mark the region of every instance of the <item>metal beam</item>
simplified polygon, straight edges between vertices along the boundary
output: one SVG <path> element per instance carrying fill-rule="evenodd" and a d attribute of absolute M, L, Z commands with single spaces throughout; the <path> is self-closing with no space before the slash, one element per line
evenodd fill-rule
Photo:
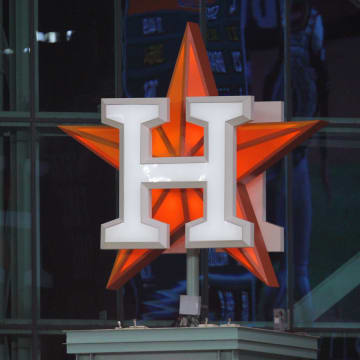
<path fill-rule="evenodd" d="M 359 274 L 360 264 L 360 252 L 341 266 L 327 278 L 318 285 L 294 305 L 294 319 L 297 326 L 308 325 L 309 322 L 313 322 L 326 312 L 353 290 L 360 285 L 360 278 Z"/>

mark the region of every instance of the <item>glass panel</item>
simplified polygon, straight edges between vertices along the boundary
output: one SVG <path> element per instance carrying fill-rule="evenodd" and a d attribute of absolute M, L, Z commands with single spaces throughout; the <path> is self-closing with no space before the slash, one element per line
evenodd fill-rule
<path fill-rule="evenodd" d="M 272 326 L 274 309 L 287 307 L 287 277 L 286 252 L 270 252 L 270 257 L 280 287 L 270 287 L 264 284 L 238 263 L 226 254 L 217 252 L 213 249 L 209 249 L 209 284 L 210 312 L 209 316 L 214 320 L 226 321 L 230 318 L 237 321 L 252 322 L 271 322 L 260 326 Z M 266 220 L 270 223 L 285 227 L 285 200 L 284 169 L 281 161 L 266 172 Z M 264 232 L 263 236 L 267 236 Z"/>
<path fill-rule="evenodd" d="M 218 90 L 220 95 L 254 95 L 257 101 L 272 99 L 272 79 L 283 73 L 281 68 L 283 56 L 282 28 L 281 15 L 283 0 L 252 1 L 242 0 L 232 0 L 222 1 L 208 1 L 207 12 L 207 43 L 208 53 Z M 284 96 L 277 96 L 275 100 L 282 100 Z"/>
<path fill-rule="evenodd" d="M 313 5 L 311 1 L 294 1 L 291 3 L 290 16 L 290 60 L 292 91 L 292 108 L 293 116 L 313 117 L 318 114 L 321 116 L 327 116 L 327 99 L 328 95 L 326 86 L 327 80 L 327 72 L 325 60 L 323 17 Z"/>
<path fill-rule="evenodd" d="M 343 337 L 338 337 L 335 333 L 333 336 L 321 338 L 319 342 L 319 355 L 318 359 L 323 360 L 334 359 L 341 360 L 360 359 L 360 338 L 355 336 Z"/>
<path fill-rule="evenodd" d="M 0 338 L 0 358 L 3 360 L 32 360 L 32 341 L 31 337 L 20 336 L 8 335 L 2 335 Z"/>
<path fill-rule="evenodd" d="M 214 249 L 209 249 L 209 320 L 214 321 L 226 322 L 229 318 L 233 321 L 240 321 L 248 323 L 270 321 L 269 325 L 264 323 L 260 326 L 272 326 L 273 314 L 273 308 L 286 307 L 286 296 L 285 292 L 280 294 L 279 289 L 269 287 L 265 285 L 254 276 L 247 270 L 225 253 L 216 253 Z M 279 260 L 272 258 L 273 266 L 279 268 Z M 286 282 L 281 283 L 281 291 L 285 291 Z M 279 281 L 281 281 L 281 273 L 276 271 L 277 276 Z M 284 303 L 279 304 L 282 300 Z"/>
<path fill-rule="evenodd" d="M 359 322 L 360 314 L 358 298 L 360 289 L 358 272 L 360 264 L 359 255 L 360 246 L 358 241 L 360 234 L 357 215 L 360 210 L 360 198 L 358 188 L 360 173 L 359 163 L 360 149 L 359 145 L 360 133 L 357 128 L 350 129 L 344 128 L 328 128 L 312 138 L 302 158 L 294 161 L 294 200 L 293 207 L 294 211 L 295 255 L 295 319 L 297 326 L 306 327 L 311 327 L 314 322 L 320 322 L 329 323 L 328 327 L 340 326 L 336 322 Z"/>
<path fill-rule="evenodd" d="M 96 2 L 63 0 L 52 1 L 38 0 L 39 21 L 36 35 L 38 44 L 39 64 L 39 75 L 40 111 L 85 111 L 94 112 L 99 111 L 100 97 L 114 97 L 114 1 Z"/>
<path fill-rule="evenodd" d="M 145 322 L 153 320 L 174 320 L 178 317 L 179 311 L 179 300 L 181 295 L 186 293 L 186 259 L 184 254 L 163 254 L 144 269 L 127 283 L 123 288 L 124 302 L 124 312 L 125 320 L 140 319 L 144 320 Z"/>
<path fill-rule="evenodd" d="M 283 92 L 279 91 L 278 87 L 283 87 L 283 40 L 282 19 L 283 1 L 261 1 L 230 0 L 226 1 L 215 1 L 208 4 L 207 11 L 207 20 L 208 32 L 207 43 L 208 53 L 218 90 L 220 95 L 255 95 L 256 101 L 267 100 L 283 100 Z M 209 249 L 209 317 L 214 320 L 227 321 L 229 317 L 233 320 L 246 322 L 257 321 L 270 321 L 272 326 L 274 308 L 286 308 L 287 304 L 286 291 L 286 258 L 285 253 L 272 253 L 271 258 L 279 283 L 279 289 L 266 286 L 247 270 L 225 253 L 217 252 L 213 249 Z M 282 164 L 280 163 L 268 170 L 266 178 L 267 195 L 267 221 L 281 226 L 285 224 L 284 207 L 285 209 L 284 174 Z"/>
<path fill-rule="evenodd" d="M 244 60 L 245 62 L 244 71 L 248 86 L 247 94 L 254 95 L 257 101 L 284 101 L 284 43 L 283 39 L 284 35 L 284 0 L 248 1 L 229 0 L 231 10 L 233 4 L 239 3 L 246 13 L 241 15 L 241 20 L 245 25 L 245 36 L 243 40 L 245 43 L 245 51 Z"/>
<path fill-rule="evenodd" d="M 40 337 L 41 345 L 41 351 L 40 355 L 39 360 L 45 360 L 49 359 L 56 360 L 76 360 L 76 355 L 66 353 L 66 345 L 63 344 L 67 341 L 65 336 L 56 336 L 44 335 Z"/>
<path fill-rule="evenodd" d="M 115 257 L 115 252 L 100 250 L 100 225 L 116 218 L 116 170 L 54 126 L 44 125 L 39 129 L 39 163 L 36 183 L 39 188 L 40 250 L 41 318 L 84 319 L 116 319 L 116 293 L 105 290 Z"/>
<path fill-rule="evenodd" d="M 358 1 L 335 2 L 316 0 L 309 0 L 305 1 L 294 1 L 292 6 L 291 17 L 292 28 L 291 33 L 291 61 L 293 96 L 293 115 L 308 117 L 320 116 L 343 117 L 358 117 L 358 99 L 359 77 L 353 75 L 358 73 L 358 65 L 360 61 L 359 41 L 360 31 L 360 11 Z"/>
<path fill-rule="evenodd" d="M 5 0 L 0 2 L 0 111 L 17 111 L 21 112 L 29 110 L 30 93 L 29 74 L 30 53 L 29 30 L 29 0 Z"/>
<path fill-rule="evenodd" d="M 219 95 L 243 95 L 248 93 L 248 81 L 246 64 L 247 62 L 247 50 L 245 38 L 246 30 L 248 9 L 246 1 L 217 1 L 208 1 L 206 10 L 207 24 L 207 43 L 208 55 L 218 90 Z"/>
<path fill-rule="evenodd" d="M 123 84 L 124 96 L 129 97 L 161 97 L 166 95 L 185 28 L 186 22 L 190 21 L 194 22 L 198 22 L 198 7 L 197 2 L 177 1 L 172 1 L 155 3 L 151 2 L 139 2 L 135 0 L 127 0 L 122 3 L 125 3 L 123 25 L 124 23 L 123 62 Z"/>
<path fill-rule="evenodd" d="M 30 132 L 28 128 L 17 126 L 10 127 L 0 126 L 0 133 L 0 249 L 0 319 L 28 319 L 32 317 L 31 286 L 32 282 L 31 255 L 31 233 L 30 174 L 31 170 L 30 149 Z"/>

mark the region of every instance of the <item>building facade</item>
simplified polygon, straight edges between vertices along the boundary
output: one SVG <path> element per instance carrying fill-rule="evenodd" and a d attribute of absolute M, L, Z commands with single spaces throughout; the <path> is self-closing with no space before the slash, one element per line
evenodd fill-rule
<path fill-rule="evenodd" d="M 219 95 L 254 95 L 257 100 L 283 100 L 286 121 L 317 119 L 327 120 L 329 125 L 267 172 L 267 220 L 286 228 L 285 252 L 270 254 L 280 283 L 279 289 L 266 287 L 225 254 L 209 250 L 201 253 L 201 293 L 206 317 L 217 323 L 231 320 L 245 325 L 273 328 L 273 310 L 279 308 L 289 309 L 289 329 L 321 336 L 319 359 L 360 359 L 360 254 L 358 216 L 360 209 L 360 109 L 359 105 L 360 7 L 356 1 L 286 0 L 186 0 L 148 1 L 142 0 L 89 1 L 0 0 L 0 359 L 72 359 L 66 354 L 63 330 L 113 328 L 118 320 L 128 323 L 134 319 L 149 326 L 170 326 L 178 315 L 178 297 L 185 292 L 185 255 L 164 255 L 143 270 L 121 290 L 111 291 L 104 289 L 116 255 L 115 251 L 100 250 L 100 225 L 117 217 L 117 171 L 59 130 L 58 124 L 92 125 L 100 123 L 100 99 L 119 97 L 161 97 L 166 95 L 186 23 L 190 21 L 199 23 L 207 48 Z"/>

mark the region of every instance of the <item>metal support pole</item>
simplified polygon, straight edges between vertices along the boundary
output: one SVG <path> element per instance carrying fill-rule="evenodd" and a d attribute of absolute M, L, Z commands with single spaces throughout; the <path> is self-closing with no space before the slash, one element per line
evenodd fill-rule
<path fill-rule="evenodd" d="M 29 43 L 29 17 L 30 9 L 28 0 L 17 0 L 10 3 L 10 39 L 9 44 L 11 49 L 15 50 L 15 56 L 10 64 L 10 75 L 9 79 L 10 93 L 10 110 L 25 111 L 29 110 L 30 96 L 29 92 L 30 90 L 29 74 L 30 70 L 29 65 L 30 48 Z"/>
<path fill-rule="evenodd" d="M 0 134 L 0 321 L 5 318 L 6 296 L 5 286 L 6 280 L 5 257 L 5 234 L 4 227 L 5 225 L 4 220 L 5 216 L 4 197 L 4 171 L 3 173 L 5 159 L 4 158 L 4 147 L 3 134 Z M 1 339 L 0 337 L 0 358 L 7 360 L 6 351 L 5 336 Z"/>
<path fill-rule="evenodd" d="M 5 217 L 4 196 L 4 174 L 3 170 L 5 166 L 4 161 L 5 163 L 4 154 L 4 147 L 3 134 L 1 134 L 0 141 L 0 319 L 5 319 L 5 283 L 6 275 L 5 277 L 6 272 L 5 265 L 5 233 L 4 229 L 5 225 L 4 221 Z"/>
<path fill-rule="evenodd" d="M 10 212 L 9 222 L 10 250 L 11 294 L 11 317 L 15 319 L 30 319 L 32 316 L 32 268 L 31 235 L 31 227 L 29 222 L 29 218 L 31 207 L 30 196 L 31 188 L 29 179 L 30 175 L 31 166 L 29 150 L 29 135 L 27 131 L 17 131 L 11 138 L 10 161 L 11 171 L 10 180 L 12 185 L 9 210 Z M 11 344 L 14 358 L 21 360 L 30 358 L 32 350 L 32 342 L 30 337 L 18 337 L 13 339 Z"/>
<path fill-rule="evenodd" d="M 199 22 L 200 30 L 206 47 L 207 39 L 207 23 L 206 8 L 207 2 L 206 0 L 202 0 L 200 1 L 199 16 Z"/>
<path fill-rule="evenodd" d="M 293 249 L 293 194 L 292 192 L 293 188 L 292 153 L 285 157 L 285 183 L 286 205 L 285 203 L 286 215 L 286 239 L 287 283 L 287 292 L 288 296 L 287 301 L 287 307 L 289 311 L 289 329 L 292 330 L 293 326 L 293 315 L 294 293 L 294 268 L 293 264 L 294 260 Z M 284 41 L 284 72 L 285 76 L 284 79 L 285 93 L 284 91 L 285 99 L 285 122 L 291 121 L 292 117 L 292 99 L 291 76 L 291 70 L 290 63 L 291 59 L 290 48 L 290 43 L 291 25 L 290 20 L 291 0 L 284 0 L 285 2 L 284 14 L 285 18 Z"/>
<path fill-rule="evenodd" d="M 31 131 L 30 136 L 31 144 L 30 151 L 31 171 L 30 175 L 31 191 L 31 246 L 32 268 L 32 322 L 32 339 L 31 337 L 32 346 L 31 351 L 33 360 L 38 360 L 40 357 L 39 348 L 40 344 L 37 325 L 40 312 L 40 256 L 39 258 L 40 250 L 39 217 L 40 213 L 39 188 L 40 187 L 38 174 L 39 158 L 39 152 L 35 118 L 35 114 L 38 107 L 39 96 L 38 95 L 38 50 L 36 42 L 35 32 L 37 28 L 38 4 L 37 0 L 29 0 L 29 11 L 27 16 L 29 20 L 28 30 L 30 34 L 29 41 L 31 51 L 28 65 L 30 70 L 28 82 L 29 100 L 29 106 L 31 122 Z"/>
<path fill-rule="evenodd" d="M 115 97 L 118 98 L 123 96 L 122 79 L 122 57 L 123 35 L 123 18 L 121 2 L 116 0 L 114 2 L 114 26 L 115 32 L 114 36 L 115 42 L 115 55 L 114 59 L 115 63 Z"/>
<path fill-rule="evenodd" d="M 17 131 L 16 135 L 12 135 L 11 142 L 11 183 L 14 187 L 11 189 L 10 210 L 12 219 L 10 223 L 11 238 L 10 242 L 11 250 L 12 294 L 12 317 L 22 319 L 31 318 L 32 311 L 31 302 L 31 276 L 32 272 L 31 265 L 31 228 L 29 222 L 31 206 L 30 201 L 30 168 L 29 139 L 27 131 Z"/>
<path fill-rule="evenodd" d="M 122 11 L 121 2 L 116 0 L 114 2 L 114 28 L 115 50 L 114 59 L 115 81 L 115 97 L 120 99 L 123 95 L 122 80 L 122 65 L 123 67 L 122 58 L 123 35 L 122 33 L 124 24 L 123 23 L 123 15 Z M 117 318 L 123 324 L 125 319 L 124 308 L 124 290 L 122 286 L 121 288 L 116 291 L 116 310 Z M 119 215 L 119 172 L 116 172 L 115 180 L 116 198 L 116 210 L 117 218 Z"/>
<path fill-rule="evenodd" d="M 187 295 L 195 296 L 199 296 L 199 267 L 200 253 L 198 249 L 188 249 L 187 251 L 187 255 L 186 259 L 187 263 L 186 265 L 187 273 Z"/>
<path fill-rule="evenodd" d="M 0 50 L 1 48 L 0 55 L 0 111 L 4 111 L 4 90 L 3 92 L 4 85 L 5 75 L 6 77 L 4 62 L 4 58 L 5 40 L 5 34 L 3 28 L 4 20 L 3 22 L 4 17 L 3 10 L 3 0 L 0 0 Z"/>
<path fill-rule="evenodd" d="M 31 6 L 32 8 L 32 18 L 29 25 L 31 30 L 29 40 L 31 45 L 30 68 L 29 80 L 30 90 L 30 110 L 33 118 L 35 117 L 35 113 L 39 111 L 39 104 L 40 100 L 39 89 L 39 51 L 38 42 L 35 35 L 38 28 L 39 7 L 38 0 L 32 0 Z"/>
<path fill-rule="evenodd" d="M 201 249 L 200 252 L 200 265 L 201 267 L 200 272 L 202 277 L 201 296 L 202 315 L 207 318 L 208 312 L 208 297 L 209 299 L 208 292 L 208 255 L 209 249 Z M 200 3 L 199 16 L 199 20 L 200 28 L 203 40 L 206 47 L 207 41 L 207 19 L 206 12 L 207 0 L 201 0 Z"/>

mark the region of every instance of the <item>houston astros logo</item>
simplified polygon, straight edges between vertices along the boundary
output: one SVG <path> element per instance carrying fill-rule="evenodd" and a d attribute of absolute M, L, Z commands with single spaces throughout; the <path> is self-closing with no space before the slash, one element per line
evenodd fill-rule
<path fill-rule="evenodd" d="M 268 252 L 283 251 L 283 229 L 266 221 L 265 204 L 265 170 L 326 124 L 322 121 L 307 121 L 282 123 L 282 104 L 278 102 L 255 102 L 251 96 L 219 97 L 198 25 L 190 22 L 187 26 L 166 98 L 126 99 L 102 99 L 102 122 L 111 126 L 60 126 L 61 129 L 113 166 L 119 168 L 119 218 L 103 224 L 101 228 L 101 246 L 105 249 L 119 249 L 107 287 L 116 290 L 164 252 L 187 248 L 221 248 L 267 285 L 279 286 Z"/>
<path fill-rule="evenodd" d="M 204 216 L 185 225 L 186 248 L 247 247 L 253 246 L 253 223 L 236 217 L 236 126 L 251 121 L 252 97 L 191 97 L 186 100 L 186 121 L 204 127 L 204 156 L 172 157 L 153 157 L 151 153 L 151 129 L 169 121 L 169 99 L 105 99 L 102 103 L 102 122 L 120 129 L 120 162 L 122 166 L 120 177 L 120 203 L 123 207 L 121 218 L 103 225 L 101 233 L 101 248 L 152 248 L 165 249 L 170 247 L 169 225 L 152 219 L 151 208 L 151 195 L 149 189 L 182 188 L 202 188 L 204 192 Z"/>

